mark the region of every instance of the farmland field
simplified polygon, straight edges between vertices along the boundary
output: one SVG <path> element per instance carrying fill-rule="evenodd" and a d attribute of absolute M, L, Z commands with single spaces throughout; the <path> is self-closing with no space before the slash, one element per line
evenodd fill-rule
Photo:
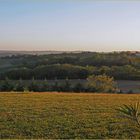
<path fill-rule="evenodd" d="M 72 138 L 101 138 L 126 138 L 124 139 L 133 138 L 140 138 L 140 130 L 137 128 L 126 119 L 122 118 L 114 109 L 123 104 L 128 104 L 137 102 L 140 98 L 140 95 L 136 94 L 93 94 L 87 93 L 83 94 L 79 93 L 0 93 L 0 139 L 9 138 L 14 138 L 18 139 L 25 138 Z"/>

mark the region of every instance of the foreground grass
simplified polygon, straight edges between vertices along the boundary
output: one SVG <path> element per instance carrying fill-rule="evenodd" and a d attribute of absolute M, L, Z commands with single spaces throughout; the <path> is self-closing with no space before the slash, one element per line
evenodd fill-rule
<path fill-rule="evenodd" d="M 31 93 L 27 94 L 15 93 L 0 93 L 0 138 L 15 138 L 19 139 L 24 138 L 85 138 L 128 138 L 140 138 L 140 129 L 136 128 L 126 120 L 124 118 L 120 118 L 115 110 L 115 108 L 123 104 L 127 104 L 135 102 L 140 98 L 140 95 L 133 95 L 127 94 L 129 95 L 105 94 L 86 94 L 88 93 L 83 94 L 65 93 Z"/>

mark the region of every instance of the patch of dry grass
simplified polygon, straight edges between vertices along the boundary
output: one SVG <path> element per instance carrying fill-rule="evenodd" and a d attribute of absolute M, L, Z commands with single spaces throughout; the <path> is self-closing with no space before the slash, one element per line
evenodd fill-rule
<path fill-rule="evenodd" d="M 140 99 L 140 95 L 136 94 L 124 94 L 126 95 L 118 94 L 98 94 L 84 93 L 80 94 L 76 93 L 32 93 L 26 94 L 22 93 L 0 93 L 0 138 L 46 138 L 99 138 L 140 138 L 140 131 L 123 118 L 120 118 L 115 109 L 117 107 L 123 104 L 127 104 L 135 102 Z"/>

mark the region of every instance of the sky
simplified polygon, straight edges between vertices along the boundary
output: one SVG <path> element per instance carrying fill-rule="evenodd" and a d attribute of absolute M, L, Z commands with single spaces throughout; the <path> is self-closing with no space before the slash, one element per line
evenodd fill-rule
<path fill-rule="evenodd" d="M 109 0 L 107 1 L 85 0 L 24 0 L 0 0 L 0 50 L 41 50 L 46 51 L 46 50 L 69 51 L 97 51 L 102 52 L 113 51 L 117 51 L 140 50 L 140 1 L 117 1 Z"/>

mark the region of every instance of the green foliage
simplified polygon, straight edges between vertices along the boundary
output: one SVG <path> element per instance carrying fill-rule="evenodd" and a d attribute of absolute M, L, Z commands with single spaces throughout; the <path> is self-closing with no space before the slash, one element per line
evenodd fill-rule
<path fill-rule="evenodd" d="M 134 122 L 140 127 L 140 108 L 139 107 L 140 105 L 138 101 L 137 103 L 128 105 L 124 105 L 116 109 L 119 113 L 122 113 L 120 114 L 124 116 L 124 117 L 129 119 Z"/>
<path fill-rule="evenodd" d="M 15 85 L 15 89 L 13 90 L 18 91 L 24 91 L 25 87 L 24 89 L 23 81 L 20 79 L 18 83 Z"/>
<path fill-rule="evenodd" d="M 15 56 L 0 58 L 0 80 L 4 80 L 6 76 L 13 80 L 18 80 L 21 78 L 24 80 L 31 80 L 33 76 L 34 77 L 39 80 L 50 79 L 66 79 L 67 77 L 70 79 L 85 79 L 90 75 L 101 75 L 105 74 L 109 76 L 116 78 L 114 79 L 127 80 L 140 80 L 140 57 L 137 56 L 128 52 L 124 52 L 116 53 L 118 52 L 110 53 L 102 53 L 88 52 L 84 52 L 82 53 L 66 53 L 62 54 L 40 55 L 42 56 L 35 55 L 33 56 L 31 55 Z"/>
<path fill-rule="evenodd" d="M 45 91 L 49 91 L 48 88 L 48 84 L 46 80 L 44 80 L 41 86 L 40 91 L 45 92 Z"/>
<path fill-rule="evenodd" d="M 103 92 L 115 92 L 116 90 L 115 85 L 115 81 L 114 83 L 113 78 L 111 78 L 105 75 L 101 75 L 97 76 L 90 76 L 88 79 L 88 81 L 82 82 L 81 80 L 75 81 L 77 80 L 70 81 L 68 78 L 59 82 L 58 81 L 60 80 L 54 80 L 50 81 L 53 83 L 48 83 L 47 80 L 40 80 L 42 81 L 35 80 L 33 77 L 31 81 L 24 81 L 20 79 L 21 80 L 15 81 L 7 79 L 4 81 L 2 83 L 0 87 L 0 91 L 29 91 L 40 92 L 51 91 L 55 91 L 62 92 L 60 91 L 67 92 Z"/>
<path fill-rule="evenodd" d="M 39 86 L 36 82 L 35 80 L 32 80 L 29 86 L 28 87 L 29 91 L 33 91 L 36 92 L 40 91 L 40 87 Z"/>
<path fill-rule="evenodd" d="M 12 82 L 7 78 L 2 82 L 2 84 L 0 88 L 1 91 L 13 91 L 14 90 L 14 86 Z"/>
<path fill-rule="evenodd" d="M 109 77 L 105 75 L 100 75 L 96 76 L 92 75 L 93 76 L 89 76 L 87 80 L 88 80 L 88 87 L 92 90 L 90 91 L 103 92 L 107 92 L 105 93 L 110 92 L 115 92 L 116 90 L 116 86 L 113 78 Z"/>
<path fill-rule="evenodd" d="M 71 85 L 68 79 L 66 79 L 63 87 L 63 91 L 71 91 Z"/>

